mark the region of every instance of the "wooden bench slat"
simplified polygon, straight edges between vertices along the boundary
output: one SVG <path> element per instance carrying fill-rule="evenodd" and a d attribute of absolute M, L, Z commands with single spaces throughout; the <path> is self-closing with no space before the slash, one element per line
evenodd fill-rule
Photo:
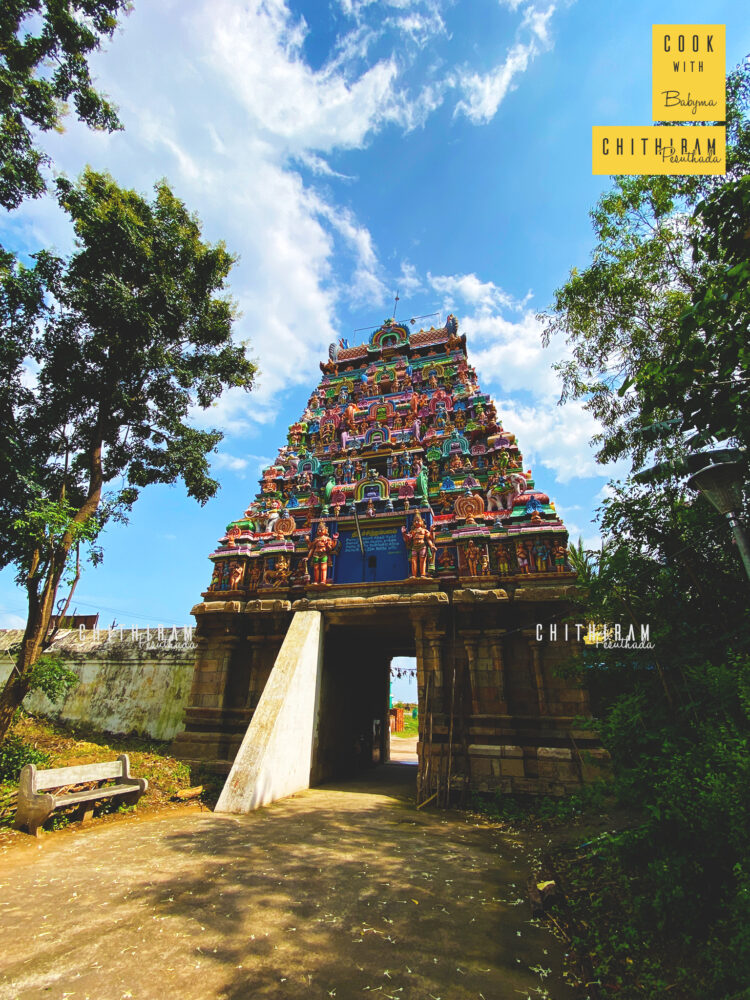
<path fill-rule="evenodd" d="M 116 785 L 97 789 L 86 790 L 79 792 L 66 793 L 62 795 L 55 795 L 55 804 L 62 807 L 86 801 L 96 801 L 96 800 L 119 795 L 132 794 L 140 790 L 138 785 Z"/>
<path fill-rule="evenodd" d="M 121 760 L 109 761 L 111 762 L 81 765 L 37 771 L 35 784 L 36 790 L 44 790 L 60 786 L 90 781 L 123 777 L 123 766 Z"/>
<path fill-rule="evenodd" d="M 144 778 L 130 778 L 128 754 L 121 754 L 116 761 L 104 762 L 38 771 L 33 763 L 23 766 L 20 776 L 15 824 L 17 828 L 26 827 L 32 835 L 38 836 L 40 827 L 56 809 L 82 804 L 84 810 L 84 820 L 92 814 L 94 808 L 88 804 L 104 799 L 131 794 L 136 802 L 148 787 L 148 781 Z M 110 779 L 120 779 L 115 784 L 83 789 L 76 791 L 64 790 L 72 787 Z M 59 792 L 49 791 L 60 788 Z"/>

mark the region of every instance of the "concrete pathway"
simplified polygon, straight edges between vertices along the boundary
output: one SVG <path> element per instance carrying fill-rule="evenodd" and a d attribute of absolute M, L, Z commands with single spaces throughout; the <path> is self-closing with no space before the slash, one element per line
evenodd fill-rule
<path fill-rule="evenodd" d="M 489 826 L 477 826 L 458 815 L 413 809 L 415 768 L 391 764 L 372 772 L 366 780 L 308 790 L 244 817 L 187 811 L 151 818 L 124 817 L 120 822 L 44 835 L 40 842 L 9 848 L 0 859 L 0 1000 L 39 998 L 86 1000 L 238 1000 L 248 998 L 366 998 L 401 1000 L 513 1000 L 519 997 L 566 999 L 570 992 L 560 979 L 560 947 L 544 929 L 531 924 L 523 886 L 531 849 L 518 837 Z"/>

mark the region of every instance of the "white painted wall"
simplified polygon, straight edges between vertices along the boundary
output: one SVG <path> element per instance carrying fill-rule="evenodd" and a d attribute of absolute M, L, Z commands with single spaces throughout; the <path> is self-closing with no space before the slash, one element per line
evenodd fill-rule
<path fill-rule="evenodd" d="M 123 638 L 80 641 L 77 632 L 62 632 L 50 650 L 65 660 L 67 666 L 78 675 L 79 681 L 58 704 L 53 704 L 41 692 L 33 692 L 24 700 L 24 707 L 30 712 L 59 720 L 68 725 L 88 725 L 107 733 L 136 733 L 167 741 L 184 729 L 184 716 L 192 682 L 195 655 L 192 648 L 149 652 L 126 631 Z M 18 630 L 0 630 L 0 688 L 12 670 L 13 658 L 9 650 L 24 634 Z"/>

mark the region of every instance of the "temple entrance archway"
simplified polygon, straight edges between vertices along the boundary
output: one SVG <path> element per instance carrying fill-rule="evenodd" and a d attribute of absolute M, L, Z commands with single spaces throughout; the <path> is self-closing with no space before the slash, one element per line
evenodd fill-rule
<path fill-rule="evenodd" d="M 590 730 L 577 728 L 576 719 L 589 714 L 586 693 L 572 676 L 557 669 L 575 655 L 581 637 L 563 625 L 576 595 L 575 575 L 567 557 L 568 533 L 549 495 L 537 487 L 514 432 L 505 429 L 494 402 L 482 390 L 454 316 L 449 315 L 443 328 L 414 331 L 390 318 L 360 345 L 331 344 L 320 382 L 271 466 L 263 470 L 260 491 L 241 517 L 227 526 L 212 556 L 212 580 L 196 608 L 197 661 L 184 732 L 176 741 L 175 754 L 226 774 L 240 752 L 258 775 L 256 804 L 290 784 L 279 777 L 294 772 L 297 788 L 341 777 L 386 759 L 388 734 L 388 665 L 393 656 L 416 656 L 420 724 L 418 796 L 447 801 L 456 789 L 561 795 L 587 779 L 588 760 L 604 755 Z M 230 780 L 236 793 L 248 783 L 239 773 Z"/>
<path fill-rule="evenodd" d="M 367 626 L 331 625 L 326 629 L 317 727 L 316 750 L 311 779 L 313 784 L 352 776 L 390 760 L 389 704 L 390 698 L 390 666 L 393 656 L 415 656 L 414 638 L 374 624 Z"/>

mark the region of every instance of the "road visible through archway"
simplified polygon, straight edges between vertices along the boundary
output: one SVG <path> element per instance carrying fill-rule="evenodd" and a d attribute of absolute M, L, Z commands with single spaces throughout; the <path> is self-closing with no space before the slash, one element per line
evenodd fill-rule
<path fill-rule="evenodd" d="M 393 1000 L 496 1000 L 569 996 L 560 974 L 561 948 L 545 928 L 531 924 L 524 888 L 533 848 L 527 838 L 454 814 L 413 808 L 415 768 L 392 764 L 373 771 L 361 780 L 311 789 L 243 817 L 195 811 L 137 818 L 45 835 L 39 844 L 14 845 L 0 859 L 0 924 L 4 929 L 0 963 L 0 998 L 72 998 L 76 1000 L 191 1000 L 257 998 L 389 998 Z"/>

